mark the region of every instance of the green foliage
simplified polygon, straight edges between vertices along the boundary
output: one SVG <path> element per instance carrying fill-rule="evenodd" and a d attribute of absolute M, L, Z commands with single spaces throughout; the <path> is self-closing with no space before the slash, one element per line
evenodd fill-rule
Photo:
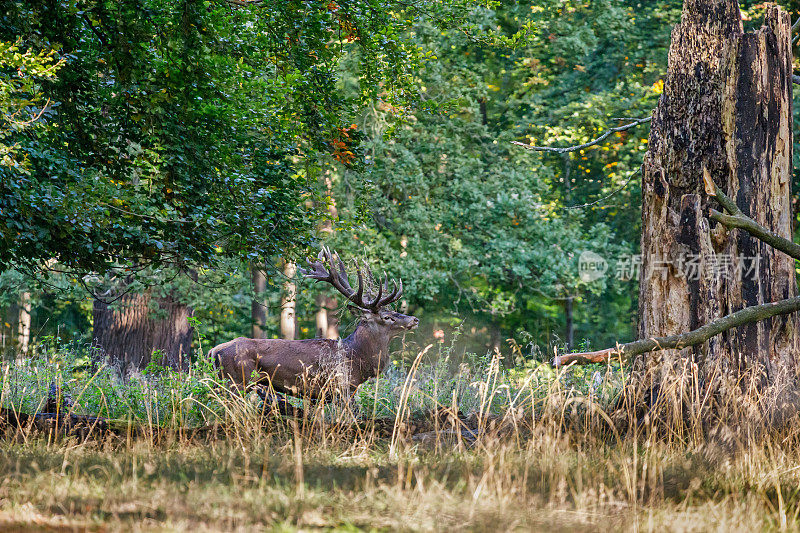
<path fill-rule="evenodd" d="M 0 42 L 0 166 L 24 175 L 29 174 L 27 154 L 19 152 L 19 147 L 16 143 L 8 144 L 6 140 L 12 138 L 12 132 L 20 132 L 33 124 L 47 112 L 51 110 L 48 102 L 42 102 L 41 87 L 42 82 L 54 79 L 63 62 L 56 57 L 55 51 L 40 51 L 36 53 L 32 50 L 20 51 L 19 44 L 10 42 Z"/>
<path fill-rule="evenodd" d="M 464 350 L 482 352 L 494 330 L 501 339 L 530 331 L 541 347 L 560 343 L 564 298 L 574 298 L 578 333 L 600 343 L 630 336 L 636 289 L 609 278 L 589 284 L 578 277 L 577 260 L 583 250 L 599 251 L 608 258 L 635 251 L 639 237 L 636 180 L 608 202 L 569 212 L 565 207 L 592 202 L 623 186 L 642 157 L 645 127 L 567 159 L 529 152 L 509 142 L 534 139 L 541 144 L 583 143 L 615 123 L 608 117 L 647 113 L 656 101 L 674 8 L 655 5 L 637 10 L 612 1 L 587 5 L 561 0 L 519 5 L 442 2 L 421 6 L 363 3 L 263 3 L 242 8 L 187 0 L 176 4 L 151 0 L 143 4 L 96 2 L 60 5 L 17 2 L 0 29 L 23 40 L 23 46 L 58 49 L 66 64 L 44 92 L 61 104 L 42 129 L 20 137 L 33 163 L 29 180 L 2 180 L 6 244 L 1 260 L 30 273 L 29 263 L 55 258 L 66 269 L 112 271 L 111 276 L 76 281 L 99 291 L 124 273 L 126 288 L 151 285 L 179 294 L 208 326 L 213 343 L 247 332 L 252 298 L 248 263 L 298 254 L 310 243 L 330 203 L 322 177 L 332 178 L 331 199 L 340 210 L 332 241 L 347 255 L 364 256 L 405 280 L 409 303 L 425 320 L 421 336 L 465 320 Z M 280 284 L 271 279 L 264 303 L 277 308 Z M 301 308 L 311 309 L 313 294 L 301 289 Z M 183 276 L 164 282 L 191 268 L 200 285 Z"/>
<path fill-rule="evenodd" d="M 365 135 L 366 170 L 341 169 L 334 192 L 341 220 L 334 244 L 354 255 L 365 255 L 404 279 L 410 304 L 433 329 L 465 321 L 464 349 L 480 351 L 490 346 L 491 330 L 500 330 L 500 339 L 530 333 L 540 349 L 563 343 L 564 299 L 574 299 L 576 335 L 600 344 L 634 336 L 636 283 L 615 279 L 616 261 L 637 251 L 639 235 L 639 188 L 635 174 L 646 148 L 647 126 L 610 137 L 606 142 L 567 156 L 533 152 L 511 144 L 514 140 L 552 146 L 583 144 L 620 123 L 612 117 L 648 115 L 659 97 L 670 28 L 680 11 L 660 3 L 634 7 L 615 2 L 585 3 L 554 1 L 476 9 L 470 14 L 474 24 L 494 31 L 489 40 L 423 23 L 414 27 L 414 39 L 437 57 L 420 71 L 417 83 L 434 113 L 420 110 L 406 116 L 403 124 L 394 126 L 395 109 L 377 104 L 356 120 Z M 606 278 L 587 282 L 578 277 L 578 258 L 586 249 L 600 254 L 610 263 Z"/>
<path fill-rule="evenodd" d="M 73 413 L 88 414 L 166 427 L 203 425 L 219 418 L 224 412 L 217 373 L 210 362 L 203 356 L 198 357 L 187 372 L 178 372 L 161 365 L 158 350 L 154 354 L 152 360 L 142 372 L 122 378 L 116 369 L 90 362 L 94 359 L 89 346 L 78 343 L 64 343 L 55 337 L 42 338 L 33 357 L 9 366 L 4 366 L 0 382 L 4 406 L 10 405 L 25 412 L 35 412 L 41 410 L 47 398 L 51 384 L 55 384 L 75 402 Z"/>
<path fill-rule="evenodd" d="M 145 265 L 183 269 L 192 265 L 215 265 L 220 258 L 256 259 L 281 254 L 307 242 L 317 216 L 308 179 L 321 155 L 352 164 L 353 152 L 344 121 L 367 98 L 403 103 L 414 97 L 408 73 L 425 56 L 419 48 L 409 46 L 402 31 L 421 14 L 392 3 L 358 2 L 341 3 L 273 2 L 242 8 L 204 0 L 115 2 L 101 0 L 73 2 L 14 2 L 0 23 L 0 38 L 19 38 L 21 49 L 52 47 L 64 62 L 57 78 L 44 86 L 42 94 L 60 106 L 37 133 L 13 135 L 11 141 L 20 145 L 29 156 L 31 174 L 21 177 L 6 169 L 0 176 L 0 268 L 16 264 L 35 265 L 55 258 L 64 267 L 81 271 L 103 271 Z M 340 89 L 340 60 L 345 54 L 356 56 L 358 93 L 347 97 Z"/>

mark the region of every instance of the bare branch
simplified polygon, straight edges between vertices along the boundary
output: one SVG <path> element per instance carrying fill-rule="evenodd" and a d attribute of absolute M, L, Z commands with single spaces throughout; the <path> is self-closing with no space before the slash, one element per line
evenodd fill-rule
<path fill-rule="evenodd" d="M 739 228 L 746 231 L 756 238 L 795 259 L 800 259 L 800 245 L 795 243 L 776 234 L 759 224 L 754 220 L 742 213 L 736 205 L 706 174 L 704 176 L 706 192 L 717 199 L 722 206 L 730 215 L 726 215 L 712 209 L 709 213 L 709 218 L 718 222 L 729 228 Z"/>
<path fill-rule="evenodd" d="M 561 154 L 576 151 L 599 144 L 612 134 L 630 129 L 643 123 L 650 122 L 652 117 L 630 119 L 634 122 L 608 130 L 600 136 L 593 140 L 583 144 L 569 147 L 548 147 L 536 146 L 512 140 L 512 144 L 518 145 L 530 150 L 552 152 Z"/>
<path fill-rule="evenodd" d="M 648 352 L 669 349 L 681 349 L 701 344 L 713 337 L 736 327 L 764 320 L 775 316 L 789 314 L 800 310 L 800 297 L 795 297 L 774 302 L 748 307 L 707 324 L 701 327 L 686 333 L 640 340 L 620 345 L 614 348 L 592 352 L 573 353 L 556 356 L 552 362 L 553 366 L 560 367 L 571 363 L 580 364 L 598 363 L 610 360 L 614 357 L 628 358 Z"/>
<path fill-rule="evenodd" d="M 800 245 L 783 238 L 767 230 L 752 219 L 742 214 L 734 215 L 726 215 L 712 209 L 709 214 L 710 218 L 722 224 L 728 228 L 739 228 L 746 231 L 756 238 L 781 251 L 795 259 L 800 259 Z"/>
<path fill-rule="evenodd" d="M 620 187 L 608 194 L 604 196 L 599 199 L 589 203 L 579 205 L 569 206 L 565 206 L 564 209 L 576 209 L 585 208 L 602 202 L 610 198 L 625 189 L 632 180 L 641 170 L 641 166 L 635 171 L 631 172 L 628 178 Z"/>
<path fill-rule="evenodd" d="M 33 115 L 29 120 L 25 121 L 17 121 L 13 118 L 23 110 L 21 109 L 18 110 L 8 117 L 7 116 L 7 120 L 20 127 L 26 127 L 30 125 L 39 120 L 44 113 L 48 108 L 51 102 L 51 98 L 48 98 L 46 103 L 42 107 L 39 112 Z"/>

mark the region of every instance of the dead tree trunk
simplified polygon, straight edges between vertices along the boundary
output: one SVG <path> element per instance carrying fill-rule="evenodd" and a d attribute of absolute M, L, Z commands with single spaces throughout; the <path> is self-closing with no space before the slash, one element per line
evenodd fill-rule
<path fill-rule="evenodd" d="M 267 309 L 265 303 L 266 281 L 266 277 L 261 267 L 254 264 L 251 268 L 251 272 L 253 287 L 253 297 L 251 305 L 251 338 L 266 338 Z"/>
<path fill-rule="evenodd" d="M 143 293 L 128 293 L 110 304 L 98 300 L 94 300 L 93 313 L 93 344 L 106 356 L 123 371 L 144 368 L 151 360 L 154 350 L 162 350 L 164 355 L 163 365 L 178 369 L 187 369 L 190 360 L 192 331 L 187 319 L 192 315 L 192 310 L 187 306 L 178 302 L 172 296 L 156 297 L 150 291 Z"/>
<path fill-rule="evenodd" d="M 673 30 L 664 92 L 652 120 L 648 152 L 643 166 L 639 338 L 664 337 L 690 331 L 747 307 L 797 296 L 793 260 L 742 230 L 730 230 L 707 220 L 709 204 L 714 199 L 703 193 L 704 174 L 732 198 L 742 212 L 776 234 L 791 239 L 792 115 L 791 25 L 788 14 L 777 7 L 768 7 L 763 28 L 753 33 L 743 33 L 739 8 L 735 0 L 685 0 L 681 22 Z M 659 357 L 644 355 L 636 361 L 636 368 L 650 367 L 680 357 L 692 357 L 702 366 L 707 363 L 722 364 L 732 372 L 758 371 L 768 383 L 780 373 L 795 371 L 800 344 L 797 315 L 784 315 L 732 329 L 690 349 L 661 351 Z"/>

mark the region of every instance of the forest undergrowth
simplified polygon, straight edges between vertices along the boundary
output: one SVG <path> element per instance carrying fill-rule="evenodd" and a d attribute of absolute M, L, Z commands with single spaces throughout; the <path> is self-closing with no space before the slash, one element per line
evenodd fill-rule
<path fill-rule="evenodd" d="M 394 363 L 379 379 L 362 385 L 353 404 L 336 398 L 326 403 L 294 402 L 298 417 L 281 416 L 255 393 L 240 395 L 221 384 L 210 362 L 200 357 L 188 372 L 178 373 L 153 363 L 143 372 L 122 378 L 112 369 L 92 363 L 86 349 L 43 343 L 32 358 L 2 363 L 0 405 L 20 413 L 43 411 L 55 389 L 70 400 L 57 405 L 66 412 L 109 418 L 128 431 L 79 434 L 5 425 L 0 443 L 0 528 L 4 530 L 349 530 L 592 530 L 748 531 L 800 529 L 800 421 L 786 409 L 775 409 L 775 393 L 736 383 L 704 391 L 696 366 L 686 365 L 659 382 L 658 393 L 630 390 L 631 373 L 617 364 L 553 370 L 545 363 L 530 363 L 508 369 L 500 358 L 469 356 L 454 362 L 447 348 Z"/>

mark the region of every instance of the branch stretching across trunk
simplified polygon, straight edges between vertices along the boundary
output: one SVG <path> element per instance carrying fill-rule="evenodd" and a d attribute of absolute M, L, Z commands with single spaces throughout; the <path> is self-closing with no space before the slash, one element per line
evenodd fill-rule
<path fill-rule="evenodd" d="M 758 239 L 796 259 L 800 259 L 800 245 L 779 236 L 767 230 L 752 219 L 743 214 L 733 215 L 725 215 L 713 209 L 709 211 L 709 218 L 718 222 L 729 228 L 738 228 L 743 229 Z"/>
<path fill-rule="evenodd" d="M 552 364 L 557 367 L 572 363 L 580 364 L 599 363 L 609 360 L 615 355 L 626 358 L 635 356 L 647 352 L 668 349 L 680 349 L 698 345 L 721 333 L 742 325 L 759 321 L 776 316 L 789 314 L 800 310 L 800 296 L 774 302 L 748 307 L 686 333 L 640 340 L 620 345 L 614 348 L 591 352 L 565 354 L 554 358 Z"/>
<path fill-rule="evenodd" d="M 717 199 L 722 206 L 731 215 L 726 215 L 712 209 L 709 212 L 709 218 L 718 222 L 729 228 L 742 228 L 756 238 L 796 259 L 800 259 L 800 245 L 799 245 L 772 232 L 741 212 L 733 200 L 728 197 L 708 176 L 704 175 L 705 188 L 707 193 Z"/>

